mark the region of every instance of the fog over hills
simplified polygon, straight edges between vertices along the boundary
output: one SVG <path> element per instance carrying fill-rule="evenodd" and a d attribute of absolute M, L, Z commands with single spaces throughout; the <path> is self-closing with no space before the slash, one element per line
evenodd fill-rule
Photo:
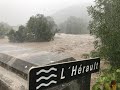
<path fill-rule="evenodd" d="M 81 23 L 82 23 L 80 27 L 82 27 L 78 29 L 80 30 L 80 32 L 84 34 L 88 34 L 89 32 L 88 28 L 89 22 L 91 19 L 91 18 L 88 14 L 87 7 L 93 4 L 91 3 L 83 3 L 85 4 L 80 4 L 71 6 L 66 8 L 59 11 L 58 11 L 52 15 L 51 15 L 54 19 L 56 23 L 60 29 L 61 30 L 62 30 L 63 33 L 68 32 L 66 30 L 67 26 L 64 25 L 66 25 L 65 21 L 66 23 L 66 19 L 68 21 L 68 18 L 72 16 L 73 16 L 79 19 Z M 76 25 L 74 24 L 75 26 L 72 25 L 70 25 L 74 27 L 73 30 L 71 26 L 71 28 L 73 32 L 76 32 L 77 28 L 78 27 L 80 26 L 76 26 L 78 24 L 80 23 L 76 23 Z M 62 28 L 61 29 L 61 24 L 62 24 Z M 71 21 L 68 22 L 69 24 L 70 22 Z"/>
<path fill-rule="evenodd" d="M 57 3 L 52 3 L 51 1 L 51 4 L 43 3 L 45 5 L 40 5 L 36 2 L 33 1 L 35 0 L 31 0 L 34 2 L 34 6 L 32 2 L 28 2 L 29 4 L 30 5 L 26 7 L 25 1 L 26 2 L 29 0 L 23 1 L 19 1 L 19 2 L 15 0 L 13 0 L 13 3 L 12 2 L 7 6 L 6 2 L 2 2 L 4 3 L 0 5 L 3 9 L 1 10 L 0 21 L 0 22 L 2 21 L 8 23 L 11 27 L 12 25 L 14 29 L 17 30 L 19 25 L 26 25 L 27 22 L 32 15 L 35 15 L 39 13 L 40 14 L 44 14 L 45 16 L 49 16 L 53 17 L 56 23 L 56 24 L 60 25 L 58 24 L 62 23 L 67 20 L 70 16 L 74 16 L 79 18 L 83 20 L 83 21 L 87 23 L 86 24 L 87 26 L 90 19 L 90 16 L 88 16 L 87 7 L 93 4 L 93 0 L 84 1 L 80 0 L 76 1 L 72 0 L 73 2 L 70 1 L 68 2 L 72 4 L 65 3 L 61 3 L 57 1 L 55 2 Z M 21 9 L 21 5 L 18 3 L 23 3 L 23 7 Z M 14 6 L 11 8 L 9 7 Z M 77 3 L 72 3 L 75 2 Z M 15 2 L 15 5 L 12 4 L 14 4 Z M 45 12 L 42 12 L 43 11 Z"/>
<path fill-rule="evenodd" d="M 66 8 L 59 11 L 58 11 L 52 15 L 51 15 L 54 19 L 57 24 L 59 24 L 65 21 L 68 17 L 73 16 L 74 16 L 78 17 L 82 19 L 87 23 L 88 23 L 90 19 L 90 15 L 89 17 L 87 10 L 87 7 L 91 5 L 90 3 L 86 3 L 87 4 L 72 5 L 74 6 L 68 7 Z"/>

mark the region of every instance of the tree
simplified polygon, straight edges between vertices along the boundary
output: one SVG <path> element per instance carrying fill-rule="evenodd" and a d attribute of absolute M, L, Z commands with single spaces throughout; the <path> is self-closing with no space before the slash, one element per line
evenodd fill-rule
<path fill-rule="evenodd" d="M 0 24 L 0 38 L 4 38 L 5 36 L 9 31 L 10 29 L 11 31 L 11 27 L 7 24 L 2 22 Z"/>
<path fill-rule="evenodd" d="M 61 30 L 61 32 L 69 34 L 79 34 L 88 33 L 88 32 L 86 28 L 86 23 L 81 19 L 74 16 L 69 17 L 65 22 L 64 22 L 59 25 L 59 27 Z"/>
<path fill-rule="evenodd" d="M 15 36 L 15 32 L 12 28 L 9 33 L 7 35 L 10 42 L 16 42 Z"/>
<path fill-rule="evenodd" d="M 88 9 L 88 11 L 92 18 L 92 22 L 91 20 L 89 27 L 91 34 L 96 36 L 97 40 L 96 38 L 95 44 L 95 48 L 99 53 L 99 54 L 101 57 L 106 59 L 109 60 L 111 65 L 115 67 L 120 67 L 120 8 L 119 10 L 120 6 L 120 0 L 95 0 L 95 4 L 94 6 L 90 6 Z"/>
<path fill-rule="evenodd" d="M 38 14 L 35 16 L 30 17 L 29 21 L 28 21 L 27 25 L 26 29 L 27 27 L 27 36 L 28 34 L 27 40 L 29 41 L 33 40 L 31 41 L 38 41 L 36 42 L 43 41 L 48 41 L 52 40 L 55 34 L 54 33 L 56 25 L 54 21 L 51 17 L 45 17 L 45 16 L 41 14 Z M 31 37 L 30 39 L 28 38 Z"/>
<path fill-rule="evenodd" d="M 12 42 L 24 42 L 26 37 L 25 27 L 23 25 L 19 26 L 19 27 L 18 31 L 12 30 L 14 29 L 10 30 L 10 31 L 7 36 L 8 36 L 9 41 Z"/>
<path fill-rule="evenodd" d="M 24 42 L 25 40 L 26 35 L 25 28 L 22 24 L 21 27 L 20 25 L 18 31 L 15 32 L 15 36 L 16 42 Z"/>

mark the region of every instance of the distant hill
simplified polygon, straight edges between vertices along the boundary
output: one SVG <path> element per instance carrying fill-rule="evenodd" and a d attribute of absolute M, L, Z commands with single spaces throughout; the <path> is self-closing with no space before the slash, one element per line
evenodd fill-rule
<path fill-rule="evenodd" d="M 92 4 L 87 3 L 83 5 L 77 5 L 66 8 L 59 11 L 58 11 L 52 15 L 51 15 L 54 19 L 57 24 L 59 24 L 65 21 L 68 17 L 72 16 L 81 17 L 79 18 L 86 20 L 84 21 L 89 22 L 90 18 L 90 16 L 88 16 L 87 7 L 91 5 Z"/>
<path fill-rule="evenodd" d="M 82 5 L 77 5 L 66 8 L 57 12 L 52 15 L 52 17 L 53 17 L 55 21 L 58 26 L 65 21 L 71 16 L 74 16 L 82 19 L 86 24 L 85 28 L 87 31 L 85 32 L 89 33 L 89 30 L 87 29 L 90 19 L 91 19 L 89 15 L 88 16 L 87 7 L 93 4 L 87 3 Z"/>

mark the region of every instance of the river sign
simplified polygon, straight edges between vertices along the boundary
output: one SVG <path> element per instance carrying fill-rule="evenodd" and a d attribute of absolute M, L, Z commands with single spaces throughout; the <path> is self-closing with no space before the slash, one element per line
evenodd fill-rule
<path fill-rule="evenodd" d="M 31 68 L 29 72 L 29 90 L 43 90 L 53 86 L 57 86 L 56 85 L 71 81 L 72 80 L 79 78 L 77 77 L 82 77 L 82 76 L 97 72 L 99 71 L 100 67 L 100 58 L 94 58 L 96 59 L 92 59 L 80 61 L 70 62 L 59 64 L 42 67 L 39 67 Z"/>

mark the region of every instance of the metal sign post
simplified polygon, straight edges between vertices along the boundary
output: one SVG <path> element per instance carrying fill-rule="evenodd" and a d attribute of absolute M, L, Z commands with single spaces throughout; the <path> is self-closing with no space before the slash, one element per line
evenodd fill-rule
<path fill-rule="evenodd" d="M 30 69 L 29 74 L 29 90 L 42 90 L 47 89 L 49 88 L 63 83 L 68 82 L 72 80 L 76 79 L 83 76 L 90 75 L 92 73 L 98 72 L 100 68 L 100 59 L 98 58 L 94 59 L 86 60 L 82 61 L 78 61 L 65 63 L 53 65 L 42 67 L 37 67 Z"/>

